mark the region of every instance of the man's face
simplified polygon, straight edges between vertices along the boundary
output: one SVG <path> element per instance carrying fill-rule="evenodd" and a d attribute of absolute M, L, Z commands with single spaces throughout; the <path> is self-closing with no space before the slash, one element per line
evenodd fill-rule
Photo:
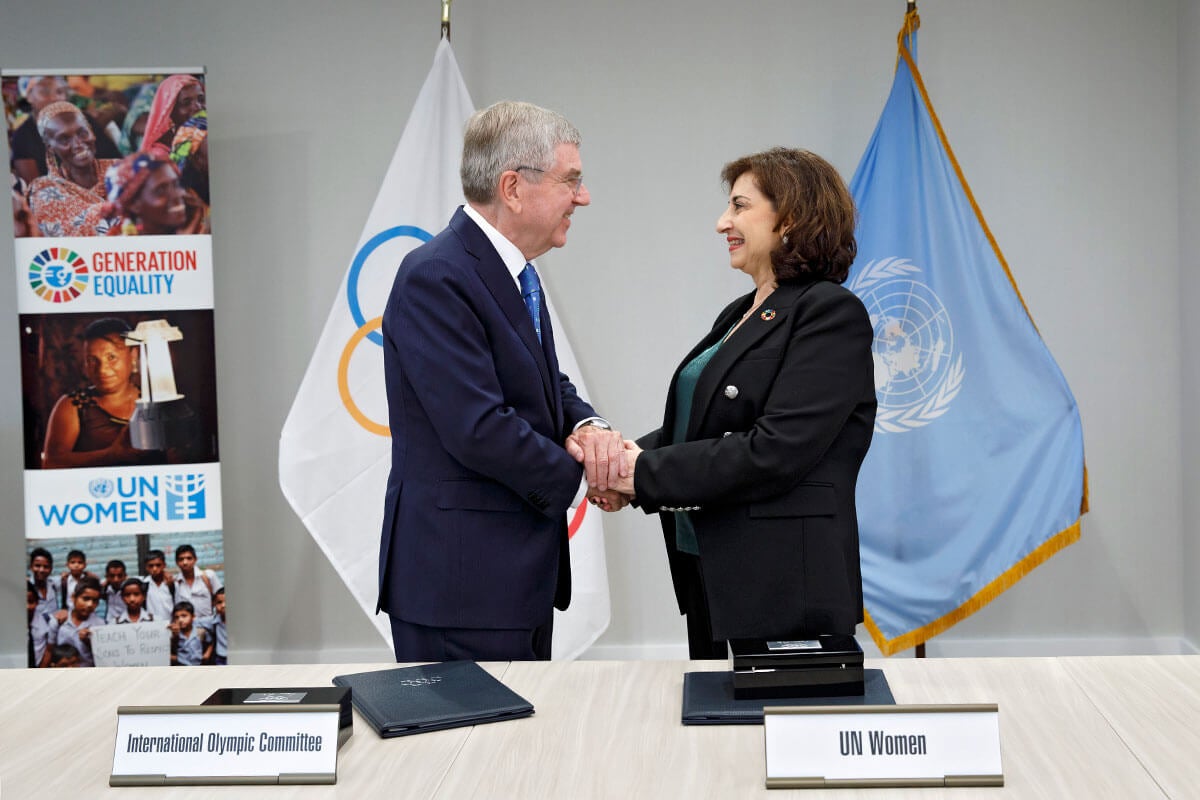
<path fill-rule="evenodd" d="M 126 605 L 127 611 L 132 614 L 138 613 L 143 606 L 144 602 L 144 595 L 140 587 L 132 584 L 123 588 L 121 594 L 122 598 Z"/>
<path fill-rule="evenodd" d="M 122 567 L 115 566 L 107 568 L 106 573 L 107 583 L 112 586 L 118 587 L 126 580 L 126 570 Z"/>
<path fill-rule="evenodd" d="M 189 574 L 193 571 L 196 561 L 196 557 L 193 553 L 187 552 L 177 553 L 176 560 L 177 566 L 185 573 Z"/>
<path fill-rule="evenodd" d="M 77 557 L 72 557 L 67 560 L 68 569 L 72 575 L 77 578 L 82 575 L 86 566 L 86 562 L 84 559 Z"/>
<path fill-rule="evenodd" d="M 165 560 L 158 558 L 148 559 L 146 563 L 146 569 L 151 576 L 156 578 L 162 575 L 165 569 Z"/>
<path fill-rule="evenodd" d="M 544 172 L 519 170 L 522 206 L 518 216 L 517 245 L 529 261 L 552 249 L 565 245 L 571 217 L 577 207 L 590 204 L 590 195 L 586 187 L 578 182 L 582 175 L 582 166 L 578 147 L 572 144 L 559 144 L 555 151 L 556 158 L 553 166 Z"/>
<path fill-rule="evenodd" d="M 38 555 L 31 560 L 31 571 L 37 583 L 40 584 L 44 583 L 52 568 L 50 562 L 43 556 Z"/>
<path fill-rule="evenodd" d="M 75 610 L 79 617 L 85 619 L 89 617 L 95 610 L 98 605 L 100 597 L 99 592 L 91 588 L 82 590 L 74 599 L 74 604 Z"/>

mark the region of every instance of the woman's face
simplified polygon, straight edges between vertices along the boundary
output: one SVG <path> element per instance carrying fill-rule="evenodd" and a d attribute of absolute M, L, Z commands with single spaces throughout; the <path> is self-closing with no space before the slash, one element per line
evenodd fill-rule
<path fill-rule="evenodd" d="M 184 199 L 184 193 L 177 174 L 173 166 L 164 163 L 155 166 L 143 185 L 137 198 L 130 206 L 130 212 L 142 225 L 146 232 L 158 232 L 173 231 L 183 225 L 187 219 L 187 211 Z"/>
<path fill-rule="evenodd" d="M 95 137 L 90 127 L 80 114 L 67 113 L 58 115 L 48 120 L 45 129 L 45 145 L 62 163 L 81 168 L 92 166 L 95 160 Z"/>
<path fill-rule="evenodd" d="M 205 96 L 202 86 L 197 83 L 184 87 L 179 93 L 171 113 L 172 122 L 177 126 L 181 125 L 189 119 L 205 108 Z"/>
<path fill-rule="evenodd" d="M 100 338 L 87 341 L 85 347 L 85 373 L 89 381 L 93 385 L 103 394 L 114 394 L 129 385 L 134 365 L 134 349 L 117 340 L 115 333 L 112 338 Z"/>
<path fill-rule="evenodd" d="M 732 267 L 755 277 L 772 271 L 770 254 L 781 245 L 781 235 L 777 230 L 778 218 L 773 204 L 758 188 L 751 172 L 745 172 L 735 180 L 730 192 L 729 205 L 716 223 L 716 231 L 726 237 Z"/>
<path fill-rule="evenodd" d="M 53 102 L 67 100 L 68 96 L 67 86 L 59 77 L 43 77 L 31 85 L 27 96 L 32 108 L 35 113 Z"/>

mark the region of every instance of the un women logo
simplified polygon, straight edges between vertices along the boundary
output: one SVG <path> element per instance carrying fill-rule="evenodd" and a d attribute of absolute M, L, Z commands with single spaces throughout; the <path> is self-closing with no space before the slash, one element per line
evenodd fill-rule
<path fill-rule="evenodd" d="M 879 405 L 874 430 L 880 433 L 902 433 L 928 424 L 945 413 L 961 388 L 964 375 L 963 356 L 956 352 L 953 328 L 946 308 L 932 288 L 914 278 L 922 271 L 905 258 L 885 258 L 868 263 L 848 287 L 858 295 L 867 308 L 874 331 L 873 356 L 876 392 Z"/>

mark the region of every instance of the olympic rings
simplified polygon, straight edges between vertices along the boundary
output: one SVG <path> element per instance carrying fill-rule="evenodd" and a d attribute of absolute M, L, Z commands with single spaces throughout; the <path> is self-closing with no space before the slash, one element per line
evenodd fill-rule
<path fill-rule="evenodd" d="M 354 419 L 367 431 L 390 439 L 390 429 L 388 425 L 375 422 L 365 415 L 355 402 L 351 394 L 348 383 L 348 375 L 350 359 L 357 346 L 362 340 L 382 326 L 382 315 L 362 324 L 349 339 L 343 351 L 339 362 L 337 375 L 338 389 L 344 406 Z"/>
<path fill-rule="evenodd" d="M 382 316 L 366 321 L 358 300 L 358 280 L 368 258 L 380 246 L 391 239 L 403 236 L 410 236 L 422 242 L 429 242 L 434 236 L 423 229 L 415 226 L 396 226 L 380 232 L 367 241 L 355 255 L 347 275 L 347 299 L 350 312 L 357 328 L 344 347 L 338 366 L 337 380 L 339 393 L 344 406 L 357 423 L 370 433 L 390 438 L 390 430 L 387 425 L 376 422 L 365 415 L 353 399 L 348 382 L 349 361 L 354 351 L 365 337 L 382 348 L 383 340 L 378 330 L 382 324 Z"/>
<path fill-rule="evenodd" d="M 396 226 L 380 232 L 367 241 L 356 254 L 347 276 L 347 300 L 353 320 L 360 329 L 367 324 L 357 297 L 357 286 L 360 273 L 370 255 L 385 242 L 401 236 L 409 236 L 417 239 L 422 243 L 430 241 L 434 236 L 423 229 L 415 226 Z M 382 347 L 383 343 L 382 336 L 373 330 L 367 337 L 375 344 Z"/>

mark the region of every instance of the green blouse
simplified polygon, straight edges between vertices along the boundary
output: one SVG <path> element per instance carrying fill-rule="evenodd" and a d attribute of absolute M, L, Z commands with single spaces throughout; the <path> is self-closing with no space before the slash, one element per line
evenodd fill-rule
<path fill-rule="evenodd" d="M 687 427 L 690 417 L 696 385 L 700 375 L 724 342 L 725 337 L 700 353 L 680 370 L 676 383 L 675 417 L 671 443 L 684 442 Z M 679 551 L 699 555 L 695 530 L 687 512 L 675 512 L 676 538 L 676 546 Z"/>

